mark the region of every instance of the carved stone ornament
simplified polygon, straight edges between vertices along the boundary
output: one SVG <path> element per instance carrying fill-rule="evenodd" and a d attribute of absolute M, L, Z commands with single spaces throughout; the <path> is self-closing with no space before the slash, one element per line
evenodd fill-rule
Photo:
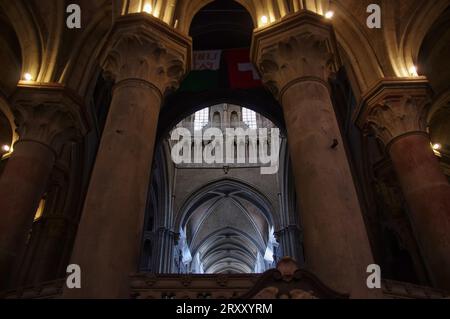
<path fill-rule="evenodd" d="M 310 12 L 300 12 L 269 27 L 255 32 L 252 48 L 252 59 L 260 72 L 263 82 L 277 98 L 281 98 L 283 91 L 287 89 L 293 84 L 303 79 L 318 80 L 327 83 L 329 77 L 336 69 L 338 58 L 335 47 L 335 40 L 332 28 L 322 17 Z"/>
<path fill-rule="evenodd" d="M 326 286 L 314 275 L 305 270 L 300 269 L 296 262 L 289 257 L 285 257 L 278 263 L 277 268 L 266 271 L 252 289 L 246 294 L 239 297 L 242 299 L 346 299 L 350 296 L 339 293 Z"/>
<path fill-rule="evenodd" d="M 17 132 L 20 138 L 19 141 L 33 141 L 41 143 L 51 148 L 57 153 L 64 144 L 70 141 L 78 141 L 83 135 L 87 133 L 89 125 L 81 101 L 66 89 L 59 85 L 53 84 L 51 85 L 19 86 L 17 91 L 13 97 L 12 107 L 17 127 Z"/>
<path fill-rule="evenodd" d="M 115 80 L 116 84 L 126 80 L 141 80 L 158 89 L 161 95 L 177 88 L 182 78 L 190 70 L 192 44 L 190 39 L 180 34 L 157 19 L 147 14 L 134 14 L 118 18 L 108 43 L 102 65 L 106 76 Z"/>
<path fill-rule="evenodd" d="M 412 134 L 422 134 L 427 135 L 427 115 L 431 102 L 431 97 L 430 90 L 426 81 L 415 80 L 410 82 L 406 81 L 396 81 L 381 83 L 366 99 L 360 114 L 359 121 L 360 126 L 366 130 L 374 133 L 376 137 L 382 141 L 386 147 L 389 147 L 394 140 L 402 136 Z"/>

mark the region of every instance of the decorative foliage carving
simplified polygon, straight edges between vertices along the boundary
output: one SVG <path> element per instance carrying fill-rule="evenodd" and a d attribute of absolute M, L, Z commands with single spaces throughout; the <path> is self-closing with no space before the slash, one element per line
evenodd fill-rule
<path fill-rule="evenodd" d="M 71 137 L 77 136 L 76 123 L 74 118 L 68 111 L 64 110 L 56 105 L 40 104 L 35 106 L 28 104 L 22 104 L 20 105 L 16 105 L 14 110 L 15 120 L 17 127 L 17 132 L 22 140 L 33 140 L 54 147 Z"/>
<path fill-rule="evenodd" d="M 63 145 L 70 141 L 76 141 L 80 139 L 82 135 L 86 133 L 88 129 L 88 124 L 84 116 L 82 108 L 79 101 L 75 101 L 62 87 L 20 87 L 13 99 L 13 111 L 17 128 L 16 130 L 21 140 L 35 141 L 47 145 L 58 152 Z"/>
<path fill-rule="evenodd" d="M 396 138 L 402 135 L 415 132 L 420 132 L 427 134 L 426 116 L 430 103 L 430 101 L 426 95 L 421 96 L 406 95 L 402 96 L 388 96 L 378 103 L 372 106 L 367 117 L 367 124 L 381 141 L 387 146 Z"/>
<path fill-rule="evenodd" d="M 121 35 L 111 48 L 104 63 L 104 69 L 106 75 L 115 79 L 116 83 L 128 79 L 138 79 L 146 81 L 158 88 L 162 95 L 169 90 L 173 90 L 177 88 L 181 79 L 185 72 L 185 63 L 182 55 L 173 50 L 166 48 L 163 43 L 159 40 L 146 35 L 138 35 L 129 33 Z"/>
<path fill-rule="evenodd" d="M 306 30 L 305 32 L 289 37 L 276 43 L 276 44 L 263 49 L 258 65 L 264 83 L 272 92 L 276 97 L 291 82 L 303 77 L 311 77 L 326 81 L 332 72 L 333 56 L 329 49 L 328 38 L 324 36 Z"/>
<path fill-rule="evenodd" d="M 252 298 L 257 299 L 319 299 L 326 298 L 341 299 L 348 298 L 348 296 L 337 292 L 327 287 L 316 277 L 312 274 L 304 270 L 300 269 L 296 262 L 288 257 L 284 257 L 278 264 L 277 269 L 272 269 L 264 273 L 260 279 L 252 289 L 246 294 L 239 298 L 246 299 Z"/>

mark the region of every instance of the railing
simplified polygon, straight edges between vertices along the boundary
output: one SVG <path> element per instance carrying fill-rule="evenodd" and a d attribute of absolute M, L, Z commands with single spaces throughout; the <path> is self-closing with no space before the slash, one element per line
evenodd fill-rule
<path fill-rule="evenodd" d="M 389 280 L 382 280 L 382 287 L 385 298 L 394 299 L 439 299 L 450 298 L 450 294 L 440 290 L 432 288 L 408 283 Z"/>
<path fill-rule="evenodd" d="M 261 275 L 157 275 L 141 273 L 130 276 L 131 280 L 132 298 L 139 299 L 227 299 L 236 298 L 243 295 L 251 289 L 257 282 Z"/>
<path fill-rule="evenodd" d="M 58 298 L 61 296 L 65 282 L 64 278 L 59 280 L 57 280 L 46 282 L 33 286 L 25 287 L 10 291 L 5 292 L 0 294 L 0 299 L 53 299 Z"/>
<path fill-rule="evenodd" d="M 229 299 L 238 297 L 244 294 L 251 289 L 258 279 L 259 275 L 230 275 L 224 276 L 216 275 L 208 276 L 209 275 L 198 276 L 180 275 L 174 276 L 139 274 L 132 276 L 133 288 L 132 298 L 141 299 L 146 299 L 177 298 L 182 299 L 186 298 L 193 299 Z M 383 280 L 382 287 L 385 299 L 437 299 L 450 298 L 450 294 L 446 294 L 445 292 L 432 288 L 388 280 Z M 63 290 L 64 280 L 61 279 L 34 286 L 26 287 L 0 294 L 0 299 L 51 299 L 60 298 Z"/>

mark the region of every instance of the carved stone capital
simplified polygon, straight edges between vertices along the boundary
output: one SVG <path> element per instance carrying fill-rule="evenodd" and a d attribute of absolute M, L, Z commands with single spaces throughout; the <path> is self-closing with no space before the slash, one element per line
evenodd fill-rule
<path fill-rule="evenodd" d="M 357 124 L 365 130 L 373 132 L 384 144 L 387 148 L 391 145 L 393 141 L 405 135 L 416 134 L 428 134 L 427 129 L 427 115 L 431 102 L 431 92 L 426 79 L 382 81 L 364 97 L 362 106 L 358 115 Z"/>
<path fill-rule="evenodd" d="M 322 82 L 326 84 L 331 73 L 336 71 L 339 59 L 337 54 L 336 43 L 332 27 L 323 17 L 307 11 L 301 11 L 268 27 L 255 32 L 252 47 L 252 60 L 259 70 L 264 84 L 269 88 L 276 97 L 281 98 L 283 94 L 291 85 L 303 80 L 313 80 Z"/>
<path fill-rule="evenodd" d="M 132 14 L 121 17 L 117 20 L 108 42 L 102 64 L 106 75 L 112 77 L 117 83 L 127 80 L 141 80 L 148 83 L 159 91 L 162 97 L 168 91 L 176 89 L 184 75 L 190 70 L 192 45 L 191 39 L 182 35 L 159 20 L 150 15 L 144 14 Z"/>
<path fill-rule="evenodd" d="M 87 133 L 89 125 L 87 119 L 81 100 L 76 96 L 60 85 L 53 84 L 49 85 L 29 86 L 20 85 L 13 98 L 12 108 L 19 137 L 19 141 L 35 141 L 51 148 L 56 154 L 65 143 L 77 140 Z"/>

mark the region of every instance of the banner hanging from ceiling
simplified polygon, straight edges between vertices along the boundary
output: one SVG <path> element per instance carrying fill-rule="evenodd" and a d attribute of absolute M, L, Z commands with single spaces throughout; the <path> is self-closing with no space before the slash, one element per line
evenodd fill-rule
<path fill-rule="evenodd" d="M 219 88 L 244 89 L 249 89 L 263 86 L 258 73 L 253 65 L 250 61 L 250 56 L 248 47 L 243 49 L 218 50 L 196 51 L 193 52 L 193 69 L 182 83 L 180 87 L 180 91 L 187 92 L 199 92 Z"/>

